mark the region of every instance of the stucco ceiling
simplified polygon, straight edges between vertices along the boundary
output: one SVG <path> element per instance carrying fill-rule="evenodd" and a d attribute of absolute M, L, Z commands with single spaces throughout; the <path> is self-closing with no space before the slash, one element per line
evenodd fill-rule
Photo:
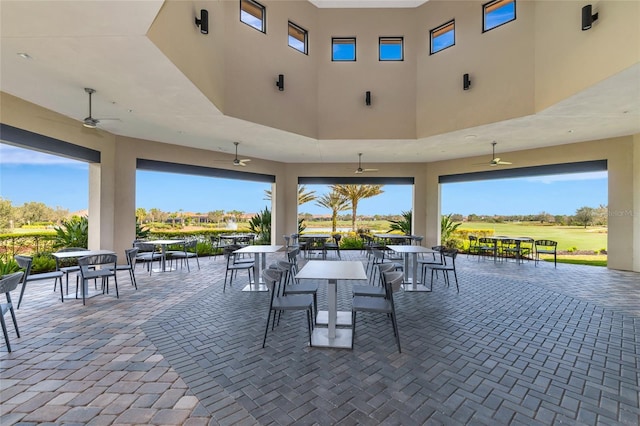
<path fill-rule="evenodd" d="M 88 115 L 88 98 L 83 88 L 90 87 L 97 90 L 93 98 L 93 117 L 118 119 L 102 121 L 98 127 L 115 134 L 223 152 L 233 152 L 233 141 L 241 141 L 241 156 L 288 162 L 356 162 L 358 152 L 365 153 L 363 160 L 367 162 L 424 162 L 484 155 L 491 156 L 491 141 L 497 141 L 499 153 L 640 133 L 640 63 L 562 102 L 534 115 L 416 140 L 317 140 L 225 116 L 171 63 L 145 35 L 163 4 L 163 0 L 129 1 L 21 1 L 1 0 L 0 5 L 1 42 L 0 47 L 0 90 L 64 115 L 74 120 L 51 121 L 52 126 L 81 126 L 81 120 Z M 355 3 L 350 1 L 313 0 L 319 7 L 326 7 L 334 3 Z M 362 1 L 360 6 L 384 3 L 376 1 Z M 388 2 L 418 5 L 422 1 Z M 19 53 L 27 53 L 31 59 L 24 59 Z"/>

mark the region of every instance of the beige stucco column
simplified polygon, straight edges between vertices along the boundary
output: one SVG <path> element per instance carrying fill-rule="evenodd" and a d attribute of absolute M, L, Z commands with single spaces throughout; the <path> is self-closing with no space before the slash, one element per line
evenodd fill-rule
<path fill-rule="evenodd" d="M 632 184 L 633 203 L 632 220 L 633 225 L 631 234 L 633 239 L 633 271 L 640 272 L 640 134 L 633 135 L 633 161 Z"/>

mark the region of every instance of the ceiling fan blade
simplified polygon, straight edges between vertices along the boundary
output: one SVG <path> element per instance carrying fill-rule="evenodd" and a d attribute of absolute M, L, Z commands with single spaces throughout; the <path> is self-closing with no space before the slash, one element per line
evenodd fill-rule
<path fill-rule="evenodd" d="M 238 161 L 242 162 L 249 162 L 252 160 L 250 159 L 242 159 Z"/>
<path fill-rule="evenodd" d="M 365 169 L 362 170 L 365 172 L 375 172 L 379 171 L 379 169 L 369 168 Z"/>
<path fill-rule="evenodd" d="M 499 161 L 495 164 L 502 165 L 509 165 L 513 164 L 511 162 L 503 161 Z"/>

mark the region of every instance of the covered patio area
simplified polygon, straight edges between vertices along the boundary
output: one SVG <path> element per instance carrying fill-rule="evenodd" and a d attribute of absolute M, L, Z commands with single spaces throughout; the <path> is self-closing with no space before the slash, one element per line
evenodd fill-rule
<path fill-rule="evenodd" d="M 308 348 L 305 323 L 296 313 L 286 313 L 275 330 L 268 335 L 266 349 L 261 347 L 268 306 L 268 293 L 242 293 L 243 276 L 223 294 L 224 262 L 221 258 L 200 259 L 202 268 L 147 275 L 140 266 L 137 271 L 137 292 L 122 273 L 119 299 L 109 295 L 95 297 L 84 306 L 72 297 L 60 304 L 52 282 L 34 286 L 17 315 L 22 337 L 18 340 L 9 325 L 13 353 L 1 352 L 1 424 L 50 422 L 84 424 L 470 424 L 639 424 L 640 382 L 640 299 L 637 273 L 573 265 L 525 264 L 484 262 L 461 255 L 457 260 L 460 293 L 445 287 L 441 276 L 430 293 L 399 293 L 395 299 L 403 353 L 398 353 L 388 319 L 360 314 L 354 350 Z M 339 285 L 339 307 L 350 311 L 350 284 Z M 343 259 L 367 261 L 358 251 L 342 251 Z M 320 285 L 319 305 L 326 304 L 326 286 Z M 268 255 L 269 262 L 285 256 L 280 253 Z"/>

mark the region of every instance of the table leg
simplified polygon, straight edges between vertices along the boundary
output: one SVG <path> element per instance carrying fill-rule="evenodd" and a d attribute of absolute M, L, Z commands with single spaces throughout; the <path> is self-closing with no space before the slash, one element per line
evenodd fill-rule
<path fill-rule="evenodd" d="M 412 277 L 407 280 L 405 277 L 405 281 L 404 290 L 410 292 L 429 292 L 430 290 L 422 283 L 418 283 L 417 260 L 417 253 L 411 253 L 411 257 L 412 261 L 411 268 Z M 406 278 L 408 267 L 407 263 L 405 261 L 405 276 Z M 408 259 L 409 253 L 405 253 L 406 259 Z M 409 281 L 412 284 L 409 287 Z"/>
<path fill-rule="evenodd" d="M 267 287 L 264 283 L 261 276 L 261 271 L 265 264 L 266 266 L 266 253 L 257 253 L 257 251 L 254 255 L 254 268 L 253 266 L 254 274 L 254 280 L 244 287 L 242 291 L 249 291 L 264 292 L 269 291 Z"/>
<path fill-rule="evenodd" d="M 331 278 L 328 282 L 327 296 L 328 306 L 327 318 L 328 320 L 328 327 L 315 327 L 312 334 L 312 345 L 315 347 L 351 348 L 351 339 L 352 333 L 351 329 L 341 328 L 337 328 L 338 323 L 343 325 L 339 318 L 340 314 L 348 314 L 350 319 L 350 313 L 337 312 L 337 280 Z M 348 326 L 352 323 L 350 320 Z"/>

